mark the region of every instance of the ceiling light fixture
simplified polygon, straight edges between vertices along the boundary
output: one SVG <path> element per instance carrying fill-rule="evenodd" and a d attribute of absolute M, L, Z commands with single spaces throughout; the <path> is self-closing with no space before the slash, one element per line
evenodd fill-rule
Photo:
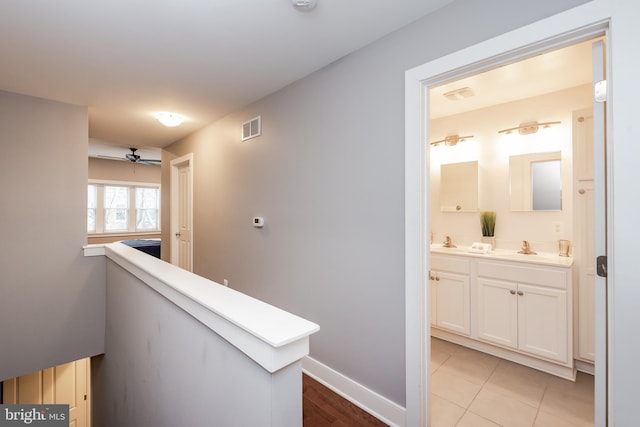
<path fill-rule="evenodd" d="M 314 9 L 316 7 L 317 1 L 318 0 L 292 0 L 293 7 L 298 10 L 304 12 L 310 11 Z"/>
<path fill-rule="evenodd" d="M 522 135 L 532 134 L 538 132 L 539 128 L 548 128 L 553 125 L 556 125 L 561 123 L 560 121 L 556 121 L 539 123 L 536 120 L 531 122 L 521 123 L 519 126 L 498 131 L 499 134 L 510 134 L 515 131 L 518 131 L 519 134 Z"/>
<path fill-rule="evenodd" d="M 175 127 L 181 125 L 185 121 L 185 117 L 179 114 L 171 112 L 159 112 L 154 115 L 159 122 L 168 127 Z"/>
<path fill-rule="evenodd" d="M 449 135 L 451 136 L 448 136 L 444 139 L 431 142 L 430 144 L 436 146 L 443 144 L 446 146 L 455 146 L 457 143 L 473 138 L 473 135 L 467 136 Z"/>

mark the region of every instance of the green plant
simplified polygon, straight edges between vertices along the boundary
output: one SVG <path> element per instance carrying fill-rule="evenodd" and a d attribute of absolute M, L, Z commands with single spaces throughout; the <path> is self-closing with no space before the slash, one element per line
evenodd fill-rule
<path fill-rule="evenodd" d="M 485 211 L 480 213 L 480 219 L 482 231 L 482 236 L 493 237 L 494 235 L 496 219 L 496 212 L 492 211 Z"/>

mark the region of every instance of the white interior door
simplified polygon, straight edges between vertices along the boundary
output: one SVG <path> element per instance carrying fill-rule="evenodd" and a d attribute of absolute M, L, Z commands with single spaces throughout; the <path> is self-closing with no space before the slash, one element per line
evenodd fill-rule
<path fill-rule="evenodd" d="M 171 263 L 189 271 L 193 271 L 193 261 L 192 257 L 193 247 L 192 231 L 193 193 L 193 156 L 192 154 L 176 159 L 171 162 L 171 250 Z"/>

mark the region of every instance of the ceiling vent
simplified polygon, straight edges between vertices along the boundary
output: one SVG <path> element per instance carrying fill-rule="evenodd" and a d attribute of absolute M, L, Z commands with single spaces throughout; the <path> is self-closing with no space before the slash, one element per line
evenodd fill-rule
<path fill-rule="evenodd" d="M 242 124 L 242 141 L 244 141 L 261 135 L 261 116 L 258 116 Z"/>
<path fill-rule="evenodd" d="M 474 91 L 471 88 L 467 87 L 463 87 L 443 94 L 443 96 L 452 101 L 456 101 L 464 99 L 471 97 L 475 95 Z"/>

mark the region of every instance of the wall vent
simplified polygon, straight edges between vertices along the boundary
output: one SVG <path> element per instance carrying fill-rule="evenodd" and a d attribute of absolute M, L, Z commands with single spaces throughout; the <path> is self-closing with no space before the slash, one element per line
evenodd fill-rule
<path fill-rule="evenodd" d="M 258 116 L 242 124 L 242 141 L 244 141 L 261 135 L 261 116 Z"/>

